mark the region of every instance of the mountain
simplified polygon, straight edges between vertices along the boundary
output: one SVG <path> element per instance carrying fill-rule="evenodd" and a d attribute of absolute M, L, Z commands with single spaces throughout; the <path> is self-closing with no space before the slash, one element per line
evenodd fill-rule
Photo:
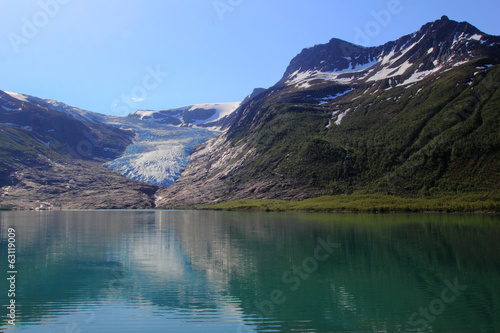
<path fill-rule="evenodd" d="M 299 55 L 292 60 L 280 83 L 284 85 L 294 85 L 298 88 L 307 88 L 321 83 L 326 84 L 336 83 L 345 85 L 349 85 L 376 82 L 385 80 L 386 88 L 409 85 L 422 80 L 432 74 L 438 73 L 467 62 L 474 58 L 491 56 L 496 58 L 500 50 L 498 37 L 485 34 L 466 22 L 459 23 L 451 21 L 444 15 L 440 20 L 424 25 L 419 31 L 378 47 L 371 47 L 367 48 L 348 43 L 338 39 L 333 39 L 327 44 L 303 50 Z"/>
<path fill-rule="evenodd" d="M 252 93 L 245 98 L 239 105 L 244 104 L 252 99 L 256 97 L 262 93 L 267 89 L 263 88 L 255 88 Z"/>
<path fill-rule="evenodd" d="M 197 127 L 210 128 L 215 130 L 219 130 L 221 125 L 227 118 L 231 114 L 240 106 L 240 102 L 234 103 L 222 103 L 200 104 L 158 111 L 142 110 L 137 111 L 129 115 L 129 117 L 156 122 L 158 123 L 182 127 Z"/>
<path fill-rule="evenodd" d="M 37 153 L 49 156 L 64 157 L 71 157 L 83 159 L 115 159 L 128 145 L 132 144 L 134 134 L 103 123 L 97 120 L 96 115 L 90 112 L 70 107 L 64 104 L 20 94 L 0 91 L 0 123 L 2 127 L 3 147 L 2 152 L 5 156 L 9 155 L 12 159 L 0 159 L 1 163 L 12 162 L 23 162 L 35 157 Z"/>
<path fill-rule="evenodd" d="M 305 49 L 291 61 L 281 80 L 274 86 L 245 101 L 222 125 L 226 132 L 198 147 L 191 157 L 191 162 L 175 185 L 158 192 L 160 207 L 175 207 L 251 198 L 298 199 L 326 194 L 353 193 L 383 193 L 407 196 L 497 190 L 500 182 L 500 139 L 498 135 L 500 95 L 497 87 L 500 80 L 500 37 L 486 34 L 466 22 L 455 22 L 444 16 L 439 20 L 426 24 L 417 32 L 377 47 L 364 47 L 335 39 L 326 44 Z"/>
<path fill-rule="evenodd" d="M 75 208 L 137 208 L 154 207 L 154 197 L 157 187 L 135 181 L 129 180 L 102 166 L 106 162 L 117 158 L 133 141 L 134 133 L 100 122 L 95 114 L 56 102 L 20 94 L 0 91 L 0 208 L 12 207 L 24 209 Z"/>
<path fill-rule="evenodd" d="M 73 107 L 56 101 L 21 94 L 0 91 L 0 208 L 31 209 L 132 208 L 181 207 L 239 199 L 257 198 L 299 199 L 328 194 L 351 193 L 384 193 L 402 196 L 414 196 L 498 190 L 500 179 L 499 94 L 500 70 L 500 37 L 487 35 L 466 22 L 456 22 L 443 17 L 425 25 L 417 32 L 377 47 L 364 47 L 336 39 L 324 44 L 305 49 L 293 59 L 282 77 L 273 87 L 256 89 L 240 103 L 200 104 L 158 111 L 138 111 L 124 117 L 107 116 Z"/>
<path fill-rule="evenodd" d="M 84 110 L 56 101 L 17 93 L 0 91 L 0 207 L 10 207 L 18 209 L 97 208 L 152 208 L 155 204 L 155 193 L 159 186 L 169 186 L 177 179 L 188 162 L 193 148 L 220 133 L 220 125 L 241 103 L 202 104 L 162 111 L 138 111 L 126 117 L 110 116 Z"/>
<path fill-rule="evenodd" d="M 32 105 L 37 105 L 37 106 L 46 110 L 51 110 L 57 112 L 64 113 L 69 116 L 77 120 L 84 122 L 99 123 L 104 121 L 107 116 L 97 113 L 73 107 L 61 102 L 49 99 L 41 98 L 24 94 L 17 93 L 11 92 L 3 92 L 7 94 L 15 100 L 28 103 Z"/>

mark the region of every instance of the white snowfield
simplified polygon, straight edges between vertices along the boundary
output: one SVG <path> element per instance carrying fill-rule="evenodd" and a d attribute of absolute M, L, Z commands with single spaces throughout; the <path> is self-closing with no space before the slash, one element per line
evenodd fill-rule
<path fill-rule="evenodd" d="M 140 110 L 133 113 L 132 115 L 138 116 L 139 120 L 160 121 L 163 113 L 167 113 L 172 117 L 177 118 L 181 123 L 178 127 L 183 127 L 187 125 L 195 127 L 203 125 L 209 125 L 218 121 L 230 115 L 240 106 L 241 102 L 230 102 L 226 103 L 213 103 L 197 104 L 175 108 L 157 111 L 145 110 Z M 215 114 L 205 119 L 197 119 L 188 123 L 185 122 L 183 117 L 186 112 L 194 111 L 199 109 L 206 110 L 214 110 Z M 215 126 L 207 126 L 214 130 L 220 129 Z"/>
<path fill-rule="evenodd" d="M 376 59 L 372 61 L 361 65 L 355 65 L 353 66 L 351 62 L 348 68 L 342 70 L 327 72 L 317 70 L 313 71 L 309 70 L 304 72 L 300 72 L 300 69 L 291 74 L 285 84 L 290 85 L 295 85 L 299 88 L 308 88 L 312 86 L 312 81 L 317 80 L 324 80 L 331 81 L 339 83 L 346 84 L 352 83 L 355 79 L 351 76 L 352 77 L 347 77 L 341 74 L 356 73 L 361 72 L 379 63 Z"/>

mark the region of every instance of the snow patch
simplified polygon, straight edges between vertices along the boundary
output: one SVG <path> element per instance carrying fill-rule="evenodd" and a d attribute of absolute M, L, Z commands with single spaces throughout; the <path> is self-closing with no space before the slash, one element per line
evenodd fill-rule
<path fill-rule="evenodd" d="M 2 107 L 5 111 L 12 112 L 19 111 L 20 109 L 18 108 L 14 109 L 6 107 L 7 106 L 2 106 Z"/>
<path fill-rule="evenodd" d="M 35 138 L 36 140 L 48 147 L 50 147 L 51 141 L 45 142 L 40 139 L 36 138 Z"/>
<path fill-rule="evenodd" d="M 138 115 L 140 120 L 143 120 L 144 117 L 152 117 L 153 114 L 157 112 L 158 111 L 146 110 L 139 110 L 135 112 L 132 114 Z"/>
<path fill-rule="evenodd" d="M 30 126 L 22 126 L 18 124 L 10 123 L 6 122 L 8 123 L 3 123 L 1 124 L 11 126 L 24 129 L 31 131 L 34 129 Z"/>
<path fill-rule="evenodd" d="M 326 126 L 326 128 L 330 128 L 332 124 L 332 120 L 335 119 L 336 116 L 337 118 L 335 122 L 336 125 L 340 125 L 342 121 L 342 119 L 353 109 L 349 108 L 348 109 L 342 112 L 341 110 L 336 110 L 332 112 L 332 116 L 329 118 L 329 122 Z M 357 109 L 356 107 L 355 111 Z"/>
<path fill-rule="evenodd" d="M 457 67 L 467 63 L 469 62 L 469 59 L 465 59 L 464 61 L 458 62 L 453 65 L 453 67 Z"/>
<path fill-rule="evenodd" d="M 343 96 L 349 93 L 355 89 L 349 89 L 341 93 L 339 93 L 335 95 L 331 95 L 321 98 L 320 98 L 315 99 L 321 103 L 319 104 L 323 104 L 338 98 Z"/>
<path fill-rule="evenodd" d="M 412 76 L 399 85 L 397 86 L 403 86 L 418 82 L 422 80 L 428 76 L 435 72 L 435 70 L 429 70 L 431 71 L 416 72 L 412 74 Z"/>
<path fill-rule="evenodd" d="M 346 84 L 350 83 L 354 80 L 351 78 L 339 78 L 340 75 L 344 74 L 361 72 L 379 63 L 375 60 L 364 64 L 360 64 L 353 66 L 351 62 L 348 68 L 329 72 L 323 71 L 313 70 L 309 70 L 304 72 L 300 72 L 298 70 L 291 74 L 285 84 L 289 86 L 295 85 L 298 88 L 308 88 L 312 85 L 311 82 L 315 80 L 323 80 Z"/>
<path fill-rule="evenodd" d="M 336 121 L 335 122 L 336 125 L 340 125 L 342 121 L 342 120 L 351 110 L 351 108 L 350 108 L 345 111 L 339 114 Z"/>
<path fill-rule="evenodd" d="M 28 96 L 26 95 L 21 94 L 12 92 L 9 92 L 5 91 L 5 93 L 18 100 L 25 102 L 29 102 L 28 100 Z"/>
<path fill-rule="evenodd" d="M 424 79 L 430 75 L 438 72 L 442 70 L 443 70 L 444 66 L 437 66 L 437 67 L 431 70 L 418 72 L 413 73 L 410 78 L 409 78 L 402 83 L 401 83 L 397 86 L 406 86 L 410 84 L 416 83 Z M 466 58 L 464 61 L 458 62 L 453 65 L 453 67 L 456 67 L 464 64 L 470 61 Z M 452 68 L 448 68 L 442 72 L 450 70 Z"/>

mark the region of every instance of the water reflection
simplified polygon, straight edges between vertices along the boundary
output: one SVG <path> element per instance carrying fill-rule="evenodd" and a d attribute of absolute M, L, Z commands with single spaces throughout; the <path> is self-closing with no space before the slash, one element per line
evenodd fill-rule
<path fill-rule="evenodd" d="M 256 331 L 277 332 L 304 331 L 317 332 L 400 332 L 431 331 L 436 332 L 499 331 L 500 323 L 495 314 L 500 312 L 500 228 L 498 215 L 437 215 L 433 214 L 397 215 L 286 214 L 173 211 L 96 211 L 92 212 L 5 212 L 0 214 L 1 258 L 6 258 L 6 228 L 14 226 L 17 232 L 18 278 L 17 303 L 21 304 L 17 329 L 36 332 L 143 332 L 183 332 L 249 332 Z M 442 309 L 437 307 L 444 288 L 456 279 L 467 289 Z M 428 318 L 419 311 L 430 307 Z M 2 292 L 2 305 L 9 301 Z M 328 243 L 341 245 L 329 248 Z M 3 271 L 7 271 L 5 259 Z"/>

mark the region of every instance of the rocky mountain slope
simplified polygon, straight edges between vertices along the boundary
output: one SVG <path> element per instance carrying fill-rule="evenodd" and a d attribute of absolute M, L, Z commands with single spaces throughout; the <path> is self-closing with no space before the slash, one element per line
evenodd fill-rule
<path fill-rule="evenodd" d="M 133 142 L 134 133 L 107 125 L 99 121 L 95 114 L 52 101 L 19 94 L 0 91 L 0 208 L 33 209 L 74 208 L 154 208 L 156 187 L 127 179 L 101 166 L 104 162 L 115 159 Z"/>
<path fill-rule="evenodd" d="M 139 111 L 125 117 L 109 116 L 80 109 L 52 100 L 15 93 L 0 91 L 0 208 L 29 209 L 70 209 L 111 208 L 153 208 L 155 204 L 155 193 L 159 186 L 170 186 L 180 175 L 188 161 L 193 147 L 220 133 L 220 128 L 222 121 L 237 108 L 240 103 L 203 104 L 163 111 Z M 177 116 L 176 121 L 169 121 L 168 115 Z"/>
<path fill-rule="evenodd" d="M 417 195 L 496 190 L 500 181 L 500 139 L 498 132 L 500 121 L 500 94 L 498 87 L 500 80 L 500 37 L 485 34 L 466 22 L 456 22 L 443 17 L 439 20 L 424 25 L 419 31 L 378 47 L 366 48 L 336 39 L 304 50 L 292 60 L 282 79 L 274 86 L 246 101 L 225 121 L 226 132 L 202 145 L 194 152 L 191 162 L 175 185 L 159 191 L 159 205 L 165 207 L 186 206 L 246 198 L 267 198 L 296 199 L 323 194 L 362 192 L 378 192 L 402 195 Z"/>

